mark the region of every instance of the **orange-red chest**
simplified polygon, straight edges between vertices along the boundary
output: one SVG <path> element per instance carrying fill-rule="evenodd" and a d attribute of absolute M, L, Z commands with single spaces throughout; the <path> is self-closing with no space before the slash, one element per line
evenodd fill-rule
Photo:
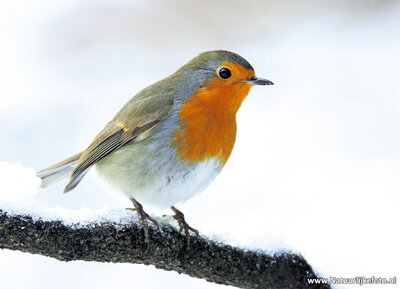
<path fill-rule="evenodd" d="M 212 158 L 217 158 L 223 166 L 228 159 L 233 149 L 236 137 L 236 113 L 242 102 L 249 92 L 250 87 L 247 83 L 229 84 L 221 84 L 218 80 L 211 83 L 190 98 L 188 103 L 183 104 L 179 113 L 180 128 L 173 138 L 171 144 L 177 148 L 178 155 L 182 160 L 190 162 L 202 161 Z"/>

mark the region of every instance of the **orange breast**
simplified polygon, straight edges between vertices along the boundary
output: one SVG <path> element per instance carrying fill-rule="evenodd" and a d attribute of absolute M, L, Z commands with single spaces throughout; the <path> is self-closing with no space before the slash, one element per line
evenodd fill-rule
<path fill-rule="evenodd" d="M 217 78 L 190 98 L 189 103 L 183 104 L 179 114 L 181 127 L 177 133 L 173 136 L 171 144 L 177 148 L 178 155 L 182 160 L 190 162 L 203 161 L 210 158 L 218 158 L 224 166 L 228 159 L 234 146 L 236 135 L 236 113 L 249 91 L 250 87 L 246 82 L 227 82 Z"/>

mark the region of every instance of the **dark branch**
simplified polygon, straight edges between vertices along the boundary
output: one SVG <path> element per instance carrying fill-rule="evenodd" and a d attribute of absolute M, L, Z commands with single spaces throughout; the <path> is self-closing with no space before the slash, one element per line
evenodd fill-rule
<path fill-rule="evenodd" d="M 306 278 L 317 278 L 311 267 L 302 256 L 290 253 L 284 253 L 269 255 L 263 252 L 248 251 L 215 242 L 202 237 L 192 237 L 190 251 L 185 250 L 185 238 L 169 225 L 163 225 L 161 230 L 149 227 L 150 245 L 149 251 L 145 252 L 146 248 L 143 235 L 137 223 L 133 222 L 127 225 L 121 225 L 105 221 L 99 224 L 91 224 L 84 227 L 64 225 L 61 221 L 51 221 L 33 220 L 31 216 L 13 215 L 0 210 L 0 248 L 14 250 L 47 256 L 63 261 L 79 260 L 103 262 L 151 264 L 158 268 L 166 270 L 172 270 L 212 282 L 246 288 L 331 288 L 327 285 L 309 285 Z"/>

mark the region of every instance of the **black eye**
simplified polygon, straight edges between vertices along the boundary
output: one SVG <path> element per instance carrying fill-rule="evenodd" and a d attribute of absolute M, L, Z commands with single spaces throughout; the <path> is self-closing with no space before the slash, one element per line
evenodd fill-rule
<path fill-rule="evenodd" d="M 225 68 L 221 68 L 219 71 L 219 73 L 220 77 L 224 79 L 229 79 L 227 78 L 231 77 L 231 71 L 229 69 Z"/>

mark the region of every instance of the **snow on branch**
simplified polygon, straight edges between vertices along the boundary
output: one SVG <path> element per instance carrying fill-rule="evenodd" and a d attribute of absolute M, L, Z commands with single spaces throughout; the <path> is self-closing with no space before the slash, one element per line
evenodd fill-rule
<path fill-rule="evenodd" d="M 191 250 L 185 251 L 185 238 L 173 227 L 167 224 L 162 224 L 160 230 L 153 226 L 149 227 L 150 247 L 147 252 L 143 234 L 138 223 L 134 221 L 119 224 L 113 221 L 104 220 L 83 225 L 75 224 L 66 224 L 59 220 L 45 220 L 27 215 L 10 213 L 0 209 L 0 248 L 14 250 L 47 256 L 63 261 L 81 260 L 88 261 L 122 263 L 131 263 L 151 265 L 164 270 L 172 270 L 194 277 L 221 284 L 231 285 L 242 288 L 331 288 L 327 285 L 309 285 L 306 278 L 317 278 L 310 266 L 302 256 L 287 252 L 277 253 L 271 255 L 264 252 L 250 251 L 219 243 L 201 236 L 191 238 Z"/>

